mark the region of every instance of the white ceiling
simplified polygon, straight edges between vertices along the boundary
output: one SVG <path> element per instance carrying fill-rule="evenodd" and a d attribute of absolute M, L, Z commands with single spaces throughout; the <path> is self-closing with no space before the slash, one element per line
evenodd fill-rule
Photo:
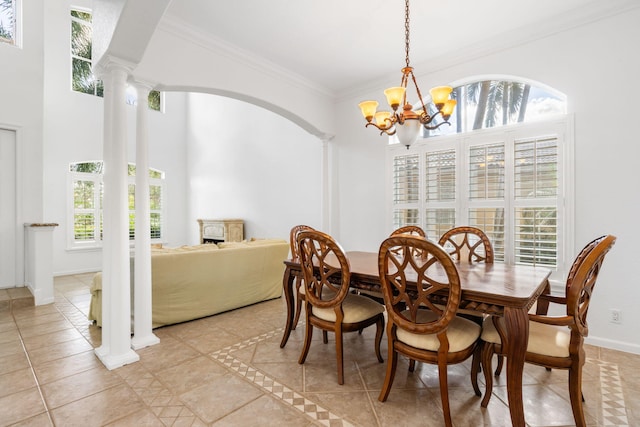
<path fill-rule="evenodd" d="M 172 0 L 163 19 L 189 26 L 215 40 L 230 44 L 244 54 L 254 55 L 302 76 L 333 94 L 396 73 L 400 79 L 400 69 L 405 65 L 404 36 L 404 0 L 236 0 L 223 1 L 199 0 Z M 525 42 L 593 19 L 601 14 L 616 13 L 615 8 L 627 0 L 415 0 L 410 4 L 411 42 L 410 58 L 417 74 L 430 64 L 450 62 L 459 56 L 487 53 L 494 49 Z"/>

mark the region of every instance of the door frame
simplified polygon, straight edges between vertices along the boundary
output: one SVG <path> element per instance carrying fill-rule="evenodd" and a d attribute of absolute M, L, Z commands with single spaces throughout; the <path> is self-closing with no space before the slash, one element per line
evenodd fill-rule
<path fill-rule="evenodd" d="M 25 237 L 23 218 L 23 199 L 22 195 L 23 183 L 23 161 L 24 157 L 22 139 L 22 127 L 8 124 L 0 122 L 0 130 L 5 130 L 14 133 L 14 143 L 15 147 L 14 154 L 15 157 L 14 162 L 15 166 L 14 170 L 15 178 L 15 222 L 14 226 L 15 238 L 15 258 L 14 287 L 21 287 L 25 286 L 25 241 Z"/>

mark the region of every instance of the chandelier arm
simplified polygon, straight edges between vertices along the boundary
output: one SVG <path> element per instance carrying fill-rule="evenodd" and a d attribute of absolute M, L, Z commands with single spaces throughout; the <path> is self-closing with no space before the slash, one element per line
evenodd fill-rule
<path fill-rule="evenodd" d="M 375 127 L 376 128 L 381 131 L 379 135 L 385 134 L 389 135 L 393 135 L 397 132 L 396 131 L 395 127 L 391 126 L 388 128 L 382 128 L 375 123 L 371 122 L 370 122 L 365 125 L 365 127 L 371 126 L 370 125 Z"/>
<path fill-rule="evenodd" d="M 447 121 L 445 121 L 435 126 L 428 126 L 427 124 L 423 124 L 424 128 L 430 130 L 434 130 L 445 124 L 449 125 L 450 127 L 451 123 Z"/>
<path fill-rule="evenodd" d="M 425 109 L 419 119 L 420 123 L 424 125 L 426 125 L 430 123 L 441 113 L 440 111 L 436 112 L 433 116 L 430 116 Z M 445 122 L 447 121 L 446 119 Z"/>

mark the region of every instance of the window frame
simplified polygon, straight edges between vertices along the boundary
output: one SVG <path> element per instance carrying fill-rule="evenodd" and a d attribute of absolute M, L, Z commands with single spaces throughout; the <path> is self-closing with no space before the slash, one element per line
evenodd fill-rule
<path fill-rule="evenodd" d="M 91 30 L 93 36 L 93 14 L 92 9 L 73 6 L 69 9 L 70 26 L 69 41 L 69 52 L 71 60 L 70 79 L 70 87 L 72 92 L 95 96 L 100 98 L 104 98 L 104 86 L 102 81 L 94 76 L 94 80 L 93 93 L 74 89 L 74 68 L 73 66 L 74 60 L 82 61 L 88 64 L 93 75 L 93 45 L 91 51 L 91 58 L 86 58 L 73 54 L 73 47 L 74 36 L 73 29 L 73 22 L 77 22 L 81 25 L 88 26 Z M 151 90 L 146 101 L 149 110 L 164 113 L 164 108 L 165 98 L 163 92 Z M 127 105 L 137 105 L 138 99 L 137 92 L 134 87 L 127 85 L 127 89 L 125 101 Z M 91 17 L 91 21 L 86 21 L 72 15 L 74 12 L 87 14 Z M 156 109 L 151 107 L 149 99 L 157 93 L 158 100 L 158 108 Z"/>
<path fill-rule="evenodd" d="M 556 134 L 558 139 L 557 164 L 558 193 L 554 199 L 557 212 L 557 268 L 552 272 L 551 281 L 554 287 L 562 285 L 571 262 L 574 251 L 574 139 L 573 131 L 574 120 L 572 115 L 562 115 L 543 121 L 520 123 L 456 134 L 421 138 L 408 149 L 400 144 L 387 144 L 386 177 L 387 188 L 386 195 L 387 216 L 386 221 L 390 231 L 399 224 L 394 224 L 396 208 L 417 208 L 419 213 L 418 225 L 428 230 L 425 217 L 427 209 L 438 208 L 455 208 L 456 216 L 455 225 L 466 225 L 469 217 L 469 209 L 474 206 L 486 207 L 491 206 L 500 207 L 502 202 L 505 210 L 504 239 L 506 248 L 513 247 L 515 229 L 513 209 L 518 206 L 531 206 L 536 203 L 530 200 L 517 201 L 513 192 L 513 145 L 516 140 L 540 137 L 551 134 Z M 466 190 L 469 186 L 468 165 L 470 147 L 501 140 L 505 141 L 505 195 L 504 203 L 500 200 L 479 202 L 472 202 L 466 199 Z M 455 148 L 456 162 L 455 201 L 426 201 L 426 152 L 451 150 Z M 394 157 L 418 154 L 419 162 L 419 202 L 412 204 L 394 205 L 393 190 Z M 514 264 L 513 251 L 505 254 L 504 263 Z M 437 241 L 440 236 L 427 232 L 427 238 Z"/>
<path fill-rule="evenodd" d="M 67 237 L 67 251 L 98 250 L 102 249 L 102 237 L 94 235 L 94 239 L 90 240 L 75 240 L 75 215 L 77 212 L 75 207 L 74 186 L 75 182 L 80 181 L 90 181 L 94 182 L 94 209 L 93 207 L 95 222 L 95 233 L 99 233 L 101 229 L 102 217 L 102 188 L 104 176 L 102 173 L 78 172 L 68 170 L 68 212 L 67 219 L 68 226 Z M 151 225 L 151 215 L 156 214 L 160 214 L 160 238 L 151 238 L 151 243 L 166 243 L 166 181 L 164 177 L 164 172 L 154 168 L 149 169 L 161 173 L 162 178 L 158 178 L 148 177 L 148 183 L 149 187 L 156 186 L 160 187 L 160 209 L 149 209 L 150 219 L 150 227 Z M 130 185 L 135 187 L 135 176 L 127 176 L 127 189 Z M 135 247 L 135 238 L 129 240 L 129 247 Z M 135 209 L 128 209 L 129 215 L 133 214 L 135 217 Z M 86 162 L 73 162 L 70 164 L 81 163 L 88 163 Z M 130 166 L 135 164 L 129 163 Z"/>
<path fill-rule="evenodd" d="M 12 39 L 0 38 L 0 45 L 11 46 L 19 48 L 23 47 L 22 46 L 22 0 L 12 0 L 13 8 L 13 15 L 14 22 Z"/>

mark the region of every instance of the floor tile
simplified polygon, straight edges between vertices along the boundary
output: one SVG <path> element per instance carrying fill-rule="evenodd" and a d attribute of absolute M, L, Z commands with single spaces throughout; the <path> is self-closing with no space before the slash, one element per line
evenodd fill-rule
<path fill-rule="evenodd" d="M 332 426 L 385 426 L 444 425 L 436 365 L 418 363 L 414 372 L 408 372 L 408 359 L 400 356 L 393 386 L 386 402 L 379 402 L 378 397 L 386 374 L 387 342 L 383 338 L 382 351 L 385 363 L 378 363 L 373 350 L 375 328 L 344 336 L 345 384 L 338 386 L 334 335 L 329 333 L 329 344 L 323 344 L 321 331 L 315 330 L 310 352 L 304 365 L 297 364 L 305 334 L 304 319 L 293 332 L 285 348 L 279 348 L 286 310 L 283 299 L 277 299 L 218 315 L 153 330 L 161 343 L 137 351 L 142 360 L 110 371 L 97 359 L 93 349 L 101 344 L 101 330 L 86 319 L 93 273 L 55 278 L 55 304 L 0 311 L 0 426 L 160 426 L 189 427 L 251 425 Z M 640 425 L 640 356 L 585 344 L 587 359 L 583 374 L 584 409 L 588 427 Z M 568 397 L 567 372 L 526 365 L 523 379 L 527 427 L 573 426 L 573 417 Z M 481 408 L 470 382 L 470 361 L 449 367 L 449 394 L 454 426 L 510 426 L 505 386 L 506 372 L 494 378 L 493 394 L 487 408 Z M 478 379 L 484 392 L 483 375 Z"/>
<path fill-rule="evenodd" d="M 136 412 L 144 409 L 144 405 L 134 392 L 125 385 L 120 385 L 89 396 L 52 410 L 50 411 L 53 420 L 56 425 L 65 426 L 71 426 L 75 425 L 84 427 L 103 426 Z"/>

